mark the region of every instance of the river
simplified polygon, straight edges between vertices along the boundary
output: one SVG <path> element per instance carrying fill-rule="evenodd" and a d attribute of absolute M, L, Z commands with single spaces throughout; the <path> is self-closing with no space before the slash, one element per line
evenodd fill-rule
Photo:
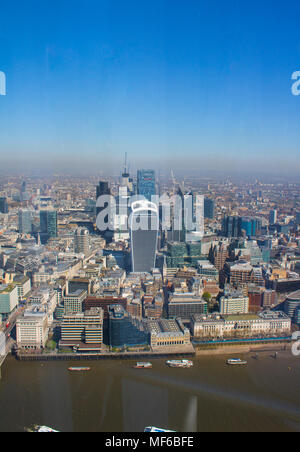
<path fill-rule="evenodd" d="M 248 431 L 300 431 L 300 359 L 287 352 L 279 352 L 278 359 L 274 359 L 271 352 L 260 353 L 257 360 L 251 354 L 239 356 L 248 360 L 248 367 L 231 367 L 226 365 L 226 360 L 229 356 L 198 357 L 194 359 L 194 367 L 190 369 L 173 369 L 166 366 L 164 360 L 153 360 L 153 369 L 133 370 L 133 361 L 91 361 L 87 363 L 79 362 L 80 366 L 91 366 L 91 371 L 87 373 L 69 373 L 67 367 L 76 363 L 55 361 L 50 363 L 32 362 L 19 362 L 10 356 L 2 368 L 2 379 L 0 383 L 0 432 L 19 432 L 33 424 L 46 425 L 64 432 L 140 432 L 150 425 L 167 428 L 181 432 Z"/>

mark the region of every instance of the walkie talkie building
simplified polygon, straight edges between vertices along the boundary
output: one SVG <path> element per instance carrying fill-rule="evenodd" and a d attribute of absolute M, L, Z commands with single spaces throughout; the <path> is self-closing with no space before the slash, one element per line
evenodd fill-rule
<path fill-rule="evenodd" d="M 135 201 L 131 206 L 130 228 L 131 240 L 131 251 L 132 271 L 137 273 L 150 272 L 155 266 L 156 255 L 159 224 L 159 215 L 157 205 L 146 200 Z"/>

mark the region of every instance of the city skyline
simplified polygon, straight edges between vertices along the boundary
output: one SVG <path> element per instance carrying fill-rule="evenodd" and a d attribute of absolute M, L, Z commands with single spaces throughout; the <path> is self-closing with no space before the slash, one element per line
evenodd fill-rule
<path fill-rule="evenodd" d="M 219 1 L 213 6 L 201 1 L 191 1 L 188 8 L 168 0 L 143 4 L 134 0 L 128 2 L 88 1 L 84 7 L 76 0 L 71 11 L 66 2 L 44 2 L 43 6 L 32 0 L 26 6 L 20 1 L 2 6 L 0 24 L 0 68 L 7 76 L 7 94 L 0 97 L 0 118 L 1 138 L 0 151 L 2 171 L 46 171 L 76 173 L 94 171 L 97 166 L 100 171 L 114 174 L 119 168 L 124 152 L 128 152 L 132 169 L 147 167 L 165 170 L 171 167 L 176 171 L 225 172 L 234 174 L 240 172 L 297 175 L 299 168 L 296 162 L 300 135 L 298 124 L 299 98 L 292 95 L 292 74 L 299 69 L 298 4 L 293 1 L 290 8 L 282 9 L 277 5 L 255 1 L 250 4 Z"/>

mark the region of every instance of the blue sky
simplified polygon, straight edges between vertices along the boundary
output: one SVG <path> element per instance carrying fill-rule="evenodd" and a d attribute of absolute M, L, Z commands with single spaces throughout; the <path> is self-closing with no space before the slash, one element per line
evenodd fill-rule
<path fill-rule="evenodd" d="M 291 95 L 291 74 L 300 68 L 299 0 L 284 3 L 267 0 L 262 1 L 139 0 L 52 0 L 3 1 L 0 8 L 0 69 L 7 75 L 7 96 L 0 96 L 0 157 L 3 168 L 46 168 L 75 171 L 79 169 L 118 172 L 125 152 L 129 154 L 132 168 L 143 166 L 180 170 L 218 169 L 280 172 L 299 172 L 300 138 L 300 98 Z"/>

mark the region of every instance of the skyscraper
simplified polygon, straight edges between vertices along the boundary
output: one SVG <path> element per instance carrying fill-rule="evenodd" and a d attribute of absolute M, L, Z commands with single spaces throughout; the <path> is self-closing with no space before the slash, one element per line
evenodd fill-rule
<path fill-rule="evenodd" d="M 250 217 L 228 216 L 223 219 L 223 235 L 227 237 L 240 237 L 244 236 L 251 237 L 261 234 L 262 225 L 262 221 L 260 218 Z"/>
<path fill-rule="evenodd" d="M 89 232 L 87 229 L 83 228 L 79 228 L 75 231 L 74 236 L 74 249 L 75 253 L 79 253 L 82 254 L 87 255 L 89 254 L 90 246 L 89 236 Z"/>
<path fill-rule="evenodd" d="M 150 272 L 155 266 L 158 235 L 159 220 L 158 209 L 156 205 L 150 202 L 144 200 L 140 201 L 134 202 L 131 207 L 132 210 L 130 222 L 131 244 L 131 249 L 132 271 L 137 273 L 146 272 Z"/>
<path fill-rule="evenodd" d="M 277 210 L 272 210 L 270 211 L 269 220 L 269 224 L 271 225 L 275 225 L 277 222 Z"/>
<path fill-rule="evenodd" d="M 96 201 L 100 196 L 105 195 L 109 195 L 111 194 L 109 186 L 109 183 L 107 182 L 100 181 L 97 187 L 96 188 Z"/>
<path fill-rule="evenodd" d="M 31 234 L 32 232 L 32 220 L 33 212 L 29 210 L 19 210 L 18 216 L 19 228 L 19 232 L 22 234 Z"/>
<path fill-rule="evenodd" d="M 151 201 L 151 197 L 155 195 L 156 195 L 156 184 L 155 171 L 153 170 L 146 170 L 142 169 L 144 170 L 138 170 L 137 175 L 137 194 L 140 195 L 144 196 L 148 201 Z"/>
<path fill-rule="evenodd" d="M 49 238 L 53 238 L 57 237 L 58 233 L 57 228 L 57 212 L 56 210 L 52 210 L 48 209 L 50 210 L 44 210 L 40 211 L 40 222 L 41 238 L 43 238 L 43 242 L 45 243 Z"/>
<path fill-rule="evenodd" d="M 8 209 L 7 198 L 5 197 L 1 197 L 0 200 L 0 213 L 6 214 L 7 212 L 8 214 Z"/>
<path fill-rule="evenodd" d="M 204 202 L 204 217 L 208 219 L 214 219 L 215 211 L 215 205 L 214 200 L 205 197 Z"/>
<path fill-rule="evenodd" d="M 239 235 L 239 217 L 235 216 L 228 216 L 223 218 L 223 235 L 226 237 L 238 237 Z"/>
<path fill-rule="evenodd" d="M 111 192 L 109 187 L 109 183 L 107 182 L 100 181 L 97 187 L 96 188 L 96 202 L 102 196 L 107 196 L 111 195 Z M 105 205 L 102 207 L 97 207 L 97 204 L 96 207 L 96 216 L 98 217 L 99 214 L 106 208 Z M 103 234 L 103 231 L 100 233 Z"/>

